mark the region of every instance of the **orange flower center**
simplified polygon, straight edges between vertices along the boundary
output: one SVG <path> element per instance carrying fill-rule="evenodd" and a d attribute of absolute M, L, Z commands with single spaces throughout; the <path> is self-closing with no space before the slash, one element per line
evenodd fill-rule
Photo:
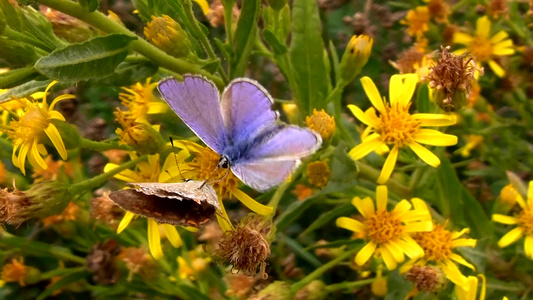
<path fill-rule="evenodd" d="M 229 169 L 217 168 L 217 165 L 220 159 L 220 156 L 212 150 L 208 148 L 204 148 L 201 152 L 196 155 L 190 166 L 197 171 L 196 180 L 208 180 L 219 196 L 223 198 L 227 198 L 231 196 L 231 191 L 238 187 L 239 181 L 238 179 Z"/>
<path fill-rule="evenodd" d="M 414 139 L 414 135 L 417 133 L 421 123 L 409 114 L 409 105 L 402 107 L 399 105 L 394 105 L 393 107 L 387 106 L 384 113 L 379 116 L 380 122 L 375 131 L 382 136 L 383 141 L 387 144 L 397 145 L 398 147 L 402 147 L 410 142 Z"/>
<path fill-rule="evenodd" d="M 431 260 L 437 261 L 441 261 L 449 257 L 452 252 L 452 234 L 441 225 L 437 223 L 434 227 L 432 231 L 426 232 L 418 232 L 413 235 L 413 239 L 422 247 L 424 251 L 425 257 Z"/>
<path fill-rule="evenodd" d="M 491 44 L 490 40 L 480 36 L 476 36 L 471 42 L 468 46 L 468 51 L 474 56 L 476 60 L 480 62 L 489 60 L 492 54 L 493 50 L 492 44 Z"/>
<path fill-rule="evenodd" d="M 533 210 L 531 209 L 525 209 L 519 214 L 517 218 L 518 222 L 518 226 L 523 227 L 524 231 L 527 236 L 533 236 Z"/>
<path fill-rule="evenodd" d="M 367 236 L 369 236 L 371 240 L 379 244 L 384 243 L 399 238 L 403 233 L 403 227 L 400 219 L 399 219 L 394 215 L 387 211 L 381 211 L 383 212 L 378 212 L 365 220 L 365 224 L 367 229 Z"/>

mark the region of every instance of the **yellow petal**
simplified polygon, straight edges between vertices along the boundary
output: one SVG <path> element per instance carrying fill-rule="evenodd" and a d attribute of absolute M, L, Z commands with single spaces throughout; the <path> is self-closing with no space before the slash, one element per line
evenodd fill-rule
<path fill-rule="evenodd" d="M 400 241 L 401 243 L 402 248 L 406 255 L 412 259 L 416 259 L 424 256 L 424 251 L 411 237 L 406 235 L 407 236 L 402 237 Z"/>
<path fill-rule="evenodd" d="M 162 249 L 161 246 L 160 233 L 158 225 L 156 221 L 152 219 L 148 219 L 148 236 L 149 248 L 152 255 L 155 259 L 159 259 L 163 257 Z"/>
<path fill-rule="evenodd" d="M 27 154 L 31 146 L 31 144 L 29 143 L 24 143 L 20 149 L 18 157 L 18 164 L 19 168 L 25 176 L 25 162 Z"/>
<path fill-rule="evenodd" d="M 388 251 L 385 247 L 381 246 L 380 248 L 380 252 L 384 262 L 388 270 L 392 270 L 396 269 L 397 265 L 397 261 L 394 259 L 393 254 Z"/>
<path fill-rule="evenodd" d="M 453 51 L 452 53 L 456 55 L 461 55 L 467 52 L 467 48 L 461 48 L 463 49 L 458 49 Z"/>
<path fill-rule="evenodd" d="M 469 228 L 465 228 L 460 231 L 458 232 L 453 232 L 452 235 L 452 240 L 455 239 L 456 239 L 461 236 L 470 232 L 470 229 Z"/>
<path fill-rule="evenodd" d="M 397 160 L 398 154 L 399 151 L 397 146 L 394 146 L 387 157 L 379 177 L 378 176 L 377 183 L 380 184 L 384 184 L 387 182 L 391 175 L 394 169 Z"/>
<path fill-rule="evenodd" d="M 38 149 L 38 143 L 36 139 L 33 143 L 29 157 L 33 159 L 29 160 L 33 167 L 38 169 L 39 167 L 42 169 L 46 169 L 49 167 L 41 156 Z"/>
<path fill-rule="evenodd" d="M 414 139 L 417 142 L 424 144 L 435 146 L 451 146 L 456 145 L 458 141 L 457 136 L 452 135 L 443 133 L 439 131 L 431 129 L 419 129 L 417 133 L 415 134 Z"/>
<path fill-rule="evenodd" d="M 531 180 L 530 182 L 529 180 L 528 190 L 527 199 L 528 205 L 532 210 L 533 208 L 533 180 Z"/>
<path fill-rule="evenodd" d="M 459 247 L 475 247 L 477 243 L 477 241 L 478 240 L 474 239 L 461 238 L 459 239 L 452 240 L 452 248 Z"/>
<path fill-rule="evenodd" d="M 388 195 L 388 191 L 386 186 L 384 185 L 378 185 L 376 189 L 376 202 L 377 212 L 382 212 L 387 210 Z"/>
<path fill-rule="evenodd" d="M 220 213 L 216 213 L 217 221 L 223 232 L 231 231 L 234 228 L 227 214 L 224 206 L 222 201 L 220 201 Z"/>
<path fill-rule="evenodd" d="M 118 226 L 117 230 L 117 234 L 119 234 L 128 226 L 135 215 L 131 212 L 127 211 L 126 212 L 124 216 Z"/>
<path fill-rule="evenodd" d="M 365 245 L 357 254 L 355 258 L 355 263 L 359 266 L 361 266 L 365 264 L 370 258 L 373 254 L 377 246 L 373 241 L 371 241 Z"/>
<path fill-rule="evenodd" d="M 64 144 L 60 134 L 59 133 L 56 127 L 51 122 L 45 130 L 45 132 L 57 150 L 63 160 L 67 160 L 67 152 Z"/>
<path fill-rule="evenodd" d="M 389 87 L 389 101 L 391 106 L 398 105 L 405 107 L 410 101 L 415 91 L 418 80 L 418 74 L 406 74 L 398 75 L 399 74 L 391 76 Z"/>
<path fill-rule="evenodd" d="M 367 155 L 379 147 L 384 144 L 379 134 L 374 133 L 363 140 L 361 144 L 358 145 L 350 150 L 349 155 L 353 160 L 358 160 Z"/>
<path fill-rule="evenodd" d="M 204 15 L 207 15 L 209 12 L 209 5 L 207 1 L 205 0 L 194 0 L 201 8 Z"/>
<path fill-rule="evenodd" d="M 56 111 L 53 110 L 48 112 L 49 116 L 49 118 L 63 121 L 64 123 L 66 120 L 62 114 L 57 111 Z"/>
<path fill-rule="evenodd" d="M 468 282 L 466 277 L 461 273 L 459 269 L 454 263 L 449 260 L 446 260 L 446 261 L 438 263 L 438 267 L 439 265 L 443 271 L 448 279 L 457 285 L 465 286 Z M 477 289 L 477 284 L 476 286 L 476 291 Z"/>
<path fill-rule="evenodd" d="M 391 253 L 395 261 L 399 263 L 403 262 L 405 260 L 405 256 L 399 244 L 398 244 L 391 240 L 387 243 L 383 244 L 389 253 Z"/>
<path fill-rule="evenodd" d="M 134 172 L 131 170 L 125 170 L 115 175 L 114 178 L 127 182 L 138 182 L 138 174 Z M 104 166 L 104 173 L 106 173 L 118 167 L 118 165 L 110 163 L 109 163 Z"/>
<path fill-rule="evenodd" d="M 469 45 L 472 41 L 473 39 L 474 38 L 469 35 L 465 33 L 459 32 L 455 32 L 453 35 L 453 42 L 457 44 Z"/>
<path fill-rule="evenodd" d="M 525 253 L 526 256 L 533 260 L 533 236 L 526 236 L 524 245 Z"/>
<path fill-rule="evenodd" d="M 489 66 L 496 75 L 501 78 L 505 76 L 505 70 L 500 66 L 493 60 L 492 59 L 488 61 Z"/>
<path fill-rule="evenodd" d="M 433 225 L 432 221 L 423 221 L 421 222 L 416 222 L 407 224 L 403 226 L 404 231 L 407 232 L 411 233 L 418 232 L 428 232 L 432 230 L 433 229 Z"/>
<path fill-rule="evenodd" d="M 354 105 L 348 105 L 347 107 L 352 113 L 355 117 L 363 123 L 369 126 L 375 127 L 377 126 L 377 122 L 371 118 L 366 114 L 358 107 Z"/>
<path fill-rule="evenodd" d="M 373 82 L 369 77 L 365 76 L 360 79 L 361 83 L 365 92 L 372 104 L 378 111 L 382 113 L 385 112 L 385 107 L 383 101 L 377 88 Z"/>
<path fill-rule="evenodd" d="M 464 258 L 459 255 L 454 253 L 450 253 L 449 256 L 450 259 L 454 261 L 475 271 L 475 266 L 467 262 Z"/>
<path fill-rule="evenodd" d="M 156 114 L 165 113 L 167 110 L 168 112 L 168 106 L 166 103 L 160 102 L 152 102 L 148 104 L 148 109 L 147 114 Z"/>
<path fill-rule="evenodd" d="M 491 22 L 488 17 L 489 16 L 484 16 L 479 18 L 478 17 L 476 24 L 476 34 L 477 36 L 482 37 L 486 39 L 490 39 L 489 38 L 491 27 Z"/>
<path fill-rule="evenodd" d="M 53 100 L 49 108 L 49 110 L 53 110 L 53 109 L 58 102 L 63 100 L 70 99 L 74 99 L 75 97 L 74 95 L 66 94 L 65 94 L 57 97 Z"/>
<path fill-rule="evenodd" d="M 502 41 L 508 37 L 508 34 L 504 31 L 503 30 L 498 32 L 490 38 L 490 42 L 493 44 L 495 44 L 501 41 Z"/>
<path fill-rule="evenodd" d="M 492 51 L 493 55 L 502 56 L 507 56 L 512 55 L 516 52 L 515 51 L 512 47 L 512 41 L 510 40 L 495 44 Z"/>
<path fill-rule="evenodd" d="M 375 210 L 374 203 L 370 198 L 371 197 L 366 197 L 363 199 L 358 198 L 360 197 L 354 197 L 351 202 L 361 214 L 365 219 L 375 214 Z"/>
<path fill-rule="evenodd" d="M 524 231 L 524 229 L 520 227 L 516 227 L 503 236 L 498 242 L 498 247 L 502 248 L 506 247 L 520 239 L 523 235 Z"/>
<path fill-rule="evenodd" d="M 509 225 L 513 225 L 518 223 L 517 218 L 499 214 L 493 214 L 492 216 L 492 220 L 496 222 Z"/>
<path fill-rule="evenodd" d="M 51 87 L 55 85 L 55 84 L 59 82 L 56 80 L 54 80 L 48 84 L 43 95 L 43 99 L 42 103 L 45 104 L 47 103 L 47 100 L 46 99 L 49 91 Z"/>
<path fill-rule="evenodd" d="M 421 126 L 448 126 L 455 125 L 457 122 L 457 117 L 454 115 L 436 114 L 422 113 L 418 113 L 416 114 L 412 114 L 411 116 L 415 119 L 421 122 Z"/>
<path fill-rule="evenodd" d="M 412 206 L 407 200 L 403 200 L 396 204 L 396 205 L 393 211 L 397 214 L 400 219 L 401 217 L 401 215 L 410 210 Z"/>
<path fill-rule="evenodd" d="M 339 217 L 336 221 L 336 226 L 339 227 L 352 231 L 357 232 L 364 232 L 365 230 L 365 226 L 360 222 L 351 218 L 345 217 Z"/>
<path fill-rule="evenodd" d="M 167 224 L 163 224 L 163 229 L 166 236 L 174 248 L 178 248 L 182 246 L 182 240 L 177 230 L 173 225 Z"/>
<path fill-rule="evenodd" d="M 19 150 L 20 146 L 20 144 L 16 144 L 13 146 L 12 157 L 12 162 L 14 166 L 20 169 L 18 162 L 17 150 Z M 25 170 L 21 170 L 24 175 L 25 175 Z"/>
<path fill-rule="evenodd" d="M 232 189 L 232 194 L 240 201 L 251 210 L 256 213 L 260 215 L 269 215 L 273 213 L 273 207 L 263 205 L 256 201 L 245 193 L 240 190 L 236 188 Z"/>
<path fill-rule="evenodd" d="M 428 149 L 415 142 L 411 142 L 408 146 L 425 162 L 431 166 L 436 167 L 440 165 L 440 159 Z"/>

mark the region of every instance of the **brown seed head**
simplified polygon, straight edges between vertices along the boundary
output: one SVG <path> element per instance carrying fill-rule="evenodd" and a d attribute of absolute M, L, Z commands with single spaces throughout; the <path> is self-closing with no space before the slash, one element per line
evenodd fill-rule
<path fill-rule="evenodd" d="M 118 225 L 123 215 L 123 210 L 109 198 L 110 191 L 105 191 L 102 196 L 91 199 L 90 206 L 90 217 L 108 225 L 114 228 Z"/>
<path fill-rule="evenodd" d="M 119 280 L 120 274 L 116 264 L 115 258 L 120 252 L 120 247 L 116 241 L 112 240 L 105 241 L 107 242 L 94 244 L 91 251 L 86 258 L 86 264 L 87 268 L 93 275 L 93 280 L 98 283 L 105 285 L 110 285 L 115 283 Z"/>
<path fill-rule="evenodd" d="M 128 281 L 131 281 L 134 274 L 138 274 L 140 276 L 144 279 L 148 280 L 153 279 L 156 275 L 157 267 L 154 261 L 149 253 L 143 248 L 128 247 L 126 248 L 122 248 L 118 258 L 124 262 L 129 271 Z"/>
<path fill-rule="evenodd" d="M 405 275 L 405 279 L 413 282 L 419 291 L 428 292 L 438 292 L 443 290 L 446 286 L 446 278 L 443 272 L 440 268 L 433 266 L 422 266 L 414 265 Z"/>

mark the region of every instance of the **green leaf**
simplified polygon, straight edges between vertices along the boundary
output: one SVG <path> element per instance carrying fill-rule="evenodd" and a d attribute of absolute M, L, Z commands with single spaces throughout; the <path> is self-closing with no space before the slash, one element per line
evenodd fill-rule
<path fill-rule="evenodd" d="M 234 52 L 233 71 L 231 75 L 232 78 L 244 76 L 247 65 L 249 61 L 249 57 L 257 36 L 257 29 L 258 19 L 260 14 L 261 2 L 260 0 L 243 0 L 241 8 L 241 13 L 237 25 L 236 32 L 235 30 Z"/>
<path fill-rule="evenodd" d="M 21 66 L 32 65 L 39 58 L 34 49 L 30 46 L 26 44 L 16 40 L 10 39 L 6 37 L 0 36 L 0 57 L 6 61 L 13 66 Z"/>
<path fill-rule="evenodd" d="M 37 70 L 48 77 L 62 81 L 78 81 L 91 79 L 102 78 L 113 73 L 115 69 L 125 58 L 127 54 L 127 47 L 130 42 L 137 38 L 126 35 L 116 34 L 112 34 L 101 37 L 97 37 L 80 44 L 76 44 L 54 51 L 49 55 L 40 59 L 35 66 Z"/>
<path fill-rule="evenodd" d="M 342 205 L 337 207 L 334 209 L 324 213 L 317 218 L 307 229 L 300 234 L 300 236 L 306 235 L 315 230 L 324 226 L 331 221 L 337 217 L 349 215 L 350 213 L 356 211 L 352 204 L 348 200 L 348 202 Z"/>
<path fill-rule="evenodd" d="M 98 8 L 99 4 L 99 1 L 97 0 L 78 0 L 79 4 L 89 12 L 93 12 L 94 11 Z"/>
<path fill-rule="evenodd" d="M 85 270 L 81 270 L 81 271 L 74 272 L 61 278 L 61 279 L 49 286 L 35 299 L 37 300 L 41 300 L 45 299 L 49 296 L 50 296 L 56 291 L 72 283 L 76 282 L 89 276 L 90 274 L 89 272 Z"/>
<path fill-rule="evenodd" d="M 8 1 L 10 0 L 0 0 L 0 8 L 2 11 L 7 25 L 15 30 L 20 31 L 22 30 L 22 22 L 20 14 L 19 16 L 19 11 L 15 10 L 15 7 Z"/>
<path fill-rule="evenodd" d="M 448 159 L 441 155 L 440 157 L 441 163 L 437 170 L 436 178 L 437 184 L 436 186 L 438 201 L 437 205 L 445 218 L 451 218 L 455 224 L 463 223 L 463 215 L 458 213 L 451 213 L 459 211 L 463 209 L 461 189 L 462 185 L 457 176 L 455 170 Z"/>
<path fill-rule="evenodd" d="M 298 101 L 302 115 L 310 115 L 313 108 L 322 109 L 325 105 L 325 101 L 327 94 L 327 80 L 326 67 L 324 63 L 324 44 L 321 35 L 321 24 L 319 16 L 318 7 L 315 0 L 294 0 L 293 7 L 292 41 L 290 46 L 289 53 L 299 97 Z"/>
<path fill-rule="evenodd" d="M 4 93 L 0 94 L 0 103 L 11 100 L 11 97 L 16 98 L 20 98 L 28 96 L 36 92 L 40 91 L 44 91 L 47 86 L 52 80 L 47 80 L 41 81 L 33 80 L 18 86 L 10 89 Z"/>
<path fill-rule="evenodd" d="M 93 80 L 90 81 L 90 84 L 104 85 L 117 86 L 128 86 L 142 81 L 143 82 L 149 77 L 153 76 L 158 70 L 158 66 L 153 64 L 149 61 L 133 62 L 129 62 L 125 61 L 125 62 L 120 63 L 113 73 L 101 79 Z"/>
<path fill-rule="evenodd" d="M 35 70 L 31 67 L 27 67 L 16 69 L 14 69 L 4 73 L 0 74 L 0 89 L 6 89 L 18 86 L 29 81 L 33 79 L 37 76 Z"/>
<path fill-rule="evenodd" d="M 274 33 L 268 28 L 267 28 L 263 30 L 263 35 L 266 41 L 272 48 L 274 52 L 274 54 L 279 55 L 285 54 L 288 50 L 286 46 L 278 40 Z"/>
<path fill-rule="evenodd" d="M 477 238 L 492 236 L 493 228 L 492 224 L 486 213 L 478 200 L 472 196 L 466 187 L 461 185 L 461 193 L 463 204 L 464 209 L 462 210 L 464 214 L 464 219 L 466 223 L 471 230 L 471 236 Z"/>
<path fill-rule="evenodd" d="M 296 241 L 285 235 L 281 234 L 280 233 L 279 239 L 283 240 L 289 248 L 293 250 L 295 254 L 305 260 L 314 267 L 317 268 L 321 266 L 322 264 L 316 257 L 303 247 Z"/>
<path fill-rule="evenodd" d="M 418 113 L 430 113 L 431 111 L 430 101 L 429 92 L 429 88 L 427 84 L 422 84 L 418 90 L 416 104 L 416 106 Z"/>
<path fill-rule="evenodd" d="M 220 59 L 215 59 L 213 60 L 212 60 L 203 65 L 202 68 L 212 74 L 214 74 L 218 69 L 220 65 Z"/>

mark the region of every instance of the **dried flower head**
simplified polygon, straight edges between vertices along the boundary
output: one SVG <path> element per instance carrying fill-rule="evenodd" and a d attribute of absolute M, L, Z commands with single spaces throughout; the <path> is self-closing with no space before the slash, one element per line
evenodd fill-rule
<path fill-rule="evenodd" d="M 488 7 L 490 15 L 491 15 L 496 19 L 507 15 L 509 8 L 507 2 L 509 1 L 505 0 L 490 0 Z"/>
<path fill-rule="evenodd" d="M 77 219 L 80 215 L 81 213 L 80 207 L 73 202 L 69 202 L 67 206 L 61 213 L 57 215 L 53 215 L 45 218 L 43 220 L 44 225 L 47 226 L 55 224 L 58 224 L 65 221 L 73 221 Z"/>
<path fill-rule="evenodd" d="M 109 197 L 110 191 L 105 191 L 102 196 L 94 198 L 90 202 L 90 217 L 115 228 L 118 224 L 123 215 L 122 209 L 112 201 Z"/>
<path fill-rule="evenodd" d="M 331 175 L 331 171 L 327 161 L 316 161 L 308 164 L 306 171 L 308 182 L 312 185 L 318 188 L 322 188 L 327 185 L 330 179 Z"/>
<path fill-rule="evenodd" d="M 443 271 L 438 267 L 429 265 L 425 266 L 413 265 L 405 275 L 405 279 L 414 283 L 415 287 L 420 291 L 427 292 L 438 292 L 443 290 L 446 286 L 447 281 Z"/>
<path fill-rule="evenodd" d="M 234 230 L 226 231 L 220 242 L 214 254 L 232 265 L 231 269 L 249 276 L 258 275 L 265 280 L 268 276 L 265 272 L 266 263 L 265 261 L 271 253 L 270 248 L 270 237 L 272 233 L 272 224 L 259 215 L 252 214 L 242 219 L 240 223 Z M 258 265 L 261 269 L 257 275 Z"/>
<path fill-rule="evenodd" d="M 247 276 L 243 274 L 227 274 L 224 279 L 228 285 L 228 288 L 225 294 L 228 296 L 234 296 L 240 299 L 247 299 L 247 298 L 255 286 L 256 280 L 255 278 Z"/>
<path fill-rule="evenodd" d="M 463 54 L 459 56 L 449 52 L 449 47 L 441 47 L 441 52 L 435 65 L 430 67 L 430 71 L 427 79 L 429 86 L 436 91 L 434 98 L 437 104 L 445 111 L 455 111 L 461 109 L 466 103 L 466 99 L 470 96 L 470 92 L 474 81 L 476 71 L 483 74 L 483 68 L 478 68 L 472 56 Z"/>
<path fill-rule="evenodd" d="M 6 188 L 0 191 L 0 222 L 4 222 L 13 225 L 18 225 L 27 220 L 33 218 L 43 218 L 57 214 L 63 211 L 69 202 L 71 196 L 66 186 L 58 181 L 44 181 L 46 182 L 36 183 L 27 191 L 21 191 L 14 186 L 11 192 Z"/>
<path fill-rule="evenodd" d="M 221 0 L 214 0 L 211 4 L 209 8 L 209 10 L 206 16 L 210 23 L 212 27 L 218 27 L 222 25 L 224 25 L 224 8 L 222 4 Z M 232 19 L 234 20 L 233 24 L 236 25 L 240 14 L 240 9 L 235 5 L 233 8 L 233 14 Z M 231 29 L 234 30 L 234 28 Z"/>
<path fill-rule="evenodd" d="M 436 22 L 441 23 L 446 23 L 448 20 L 448 15 L 451 14 L 451 10 L 449 5 L 446 0 L 429 0 L 427 4 L 428 9 L 430 14 L 430 16 L 434 18 Z"/>
<path fill-rule="evenodd" d="M 319 280 L 314 280 L 312 281 L 297 292 L 294 299 L 297 300 L 323 300 L 325 299 L 327 294 L 326 289 L 325 290 L 326 285 L 323 281 Z"/>
<path fill-rule="evenodd" d="M 128 248 L 122 248 L 120 253 L 118 256 L 119 259 L 124 262 L 129 271 L 128 281 L 131 281 L 134 274 L 137 274 L 143 278 L 147 280 L 152 279 L 156 276 L 157 267 L 154 261 L 150 255 L 145 248 L 126 247 Z"/>
<path fill-rule="evenodd" d="M 92 248 L 86 259 L 86 264 L 87 268 L 93 275 L 93 280 L 99 284 L 108 285 L 114 284 L 119 280 L 120 274 L 116 264 L 115 258 L 120 252 L 120 247 L 115 240 L 109 240 L 103 243 L 96 243 Z"/>
<path fill-rule="evenodd" d="M 396 62 L 392 63 L 395 68 L 399 70 L 400 74 L 415 73 L 416 71 L 414 66 L 417 64 L 421 64 L 422 60 L 425 55 L 419 47 L 414 46 L 402 52 L 401 52 Z"/>

